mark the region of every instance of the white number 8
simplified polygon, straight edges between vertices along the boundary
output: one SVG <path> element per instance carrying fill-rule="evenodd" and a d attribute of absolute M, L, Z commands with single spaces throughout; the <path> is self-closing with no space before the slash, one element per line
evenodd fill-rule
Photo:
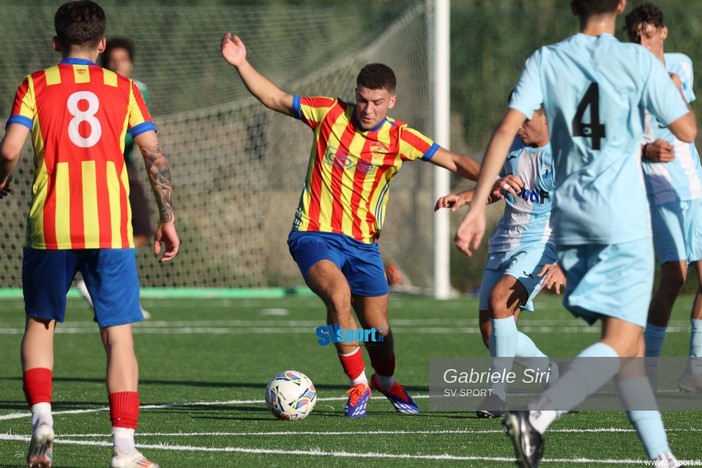
<path fill-rule="evenodd" d="M 84 148 L 93 147 L 99 140 L 102 132 L 100 121 L 95 117 L 100 105 L 98 97 L 94 93 L 87 91 L 79 91 L 70 95 L 67 101 L 67 108 L 70 114 L 75 117 L 70 121 L 68 128 L 69 137 L 75 145 Z M 87 137 L 82 137 L 79 131 L 79 126 L 81 122 L 86 122 L 90 127 L 90 131 Z M 78 106 L 79 101 L 87 101 L 88 107 L 86 111 L 81 111 Z"/>

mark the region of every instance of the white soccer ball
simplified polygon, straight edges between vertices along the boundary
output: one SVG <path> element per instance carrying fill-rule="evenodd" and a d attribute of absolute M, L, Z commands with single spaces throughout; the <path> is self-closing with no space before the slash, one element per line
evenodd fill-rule
<path fill-rule="evenodd" d="M 285 420 L 298 420 L 303 419 L 309 415 L 312 411 L 316 402 L 317 396 L 315 387 L 311 380 L 304 374 L 298 371 L 291 370 L 287 370 L 279 373 L 270 380 L 266 388 L 266 402 L 268 409 L 272 412 L 275 417 Z"/>

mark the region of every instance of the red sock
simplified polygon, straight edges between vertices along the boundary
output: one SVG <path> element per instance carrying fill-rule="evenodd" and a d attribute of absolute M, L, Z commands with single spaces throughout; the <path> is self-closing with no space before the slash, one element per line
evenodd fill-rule
<path fill-rule="evenodd" d="M 394 375 L 395 367 L 395 356 L 394 354 L 389 358 L 375 358 L 371 355 L 371 362 L 372 366 L 376 373 L 380 376 L 389 377 Z"/>
<path fill-rule="evenodd" d="M 347 355 L 339 355 L 339 358 L 344 371 L 351 381 L 358 377 L 364 372 L 365 366 L 360 346 L 354 351 Z"/>
<path fill-rule="evenodd" d="M 38 403 L 51 403 L 52 391 L 52 370 L 47 368 L 33 368 L 23 372 L 23 388 L 27 402 L 30 407 Z"/>
<path fill-rule="evenodd" d="M 110 417 L 113 427 L 119 427 L 132 429 L 136 429 L 138 420 L 139 406 L 139 399 L 138 392 L 126 392 L 118 392 L 109 394 Z"/>

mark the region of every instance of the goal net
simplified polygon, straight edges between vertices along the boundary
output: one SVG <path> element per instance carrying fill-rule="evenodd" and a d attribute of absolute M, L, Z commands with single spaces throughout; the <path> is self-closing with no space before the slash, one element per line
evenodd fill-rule
<path fill-rule="evenodd" d="M 391 66 L 398 76 L 398 102 L 391 115 L 430 135 L 427 20 L 423 1 L 402 11 L 384 10 L 373 24 L 364 24 L 362 12 L 351 5 L 318 8 L 285 6 L 265 7 L 107 6 L 108 36 L 129 36 L 137 46 L 134 77 L 148 85 L 152 99 L 151 110 L 172 167 L 177 224 L 183 247 L 177 259 L 166 265 L 157 264 L 149 246 L 136 253 L 143 287 L 212 287 L 231 288 L 296 287 L 304 282 L 289 254 L 286 242 L 305 175 L 313 133 L 300 121 L 269 111 L 249 95 L 234 70 L 219 56 L 219 39 L 226 30 L 240 35 L 248 47 L 250 61 L 282 89 L 296 94 L 337 96 L 352 102 L 356 74 L 365 63 L 382 62 Z M 416 287 L 431 288 L 432 264 L 432 166 L 419 162 L 405 164 L 393 183 L 380 245 L 384 261 L 396 264 Z M 0 58 L 6 79 L 0 88 L 4 117 L 8 115 L 14 90 L 26 73 L 54 64 L 59 57 L 50 50 L 54 7 L 17 6 L 0 6 L 0 16 L 14 21 L 3 20 L 4 47 L 12 50 Z M 28 141 L 14 179 L 14 194 L 2 203 L 0 247 L 5 259 L 0 270 L 0 287 L 20 287 L 26 212 L 30 198 L 33 159 Z M 157 222 L 155 203 L 151 201 L 152 221 Z M 43 25 L 36 38 L 27 33 Z M 143 183 L 149 188 L 144 170 Z"/>

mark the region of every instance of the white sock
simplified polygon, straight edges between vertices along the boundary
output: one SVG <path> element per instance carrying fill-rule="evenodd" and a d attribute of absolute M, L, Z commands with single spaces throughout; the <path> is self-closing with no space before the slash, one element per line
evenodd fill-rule
<path fill-rule="evenodd" d="M 31 407 L 32 421 L 32 428 L 35 429 L 39 425 L 43 423 L 53 427 L 53 419 L 51 411 L 51 403 L 45 402 L 35 404 Z"/>
<path fill-rule="evenodd" d="M 563 411 L 555 411 L 552 404 L 548 398 L 543 395 L 537 402 L 532 405 L 529 405 L 529 421 L 533 428 L 540 433 L 543 434 L 550 425 L 565 412 Z"/>
<path fill-rule="evenodd" d="M 134 429 L 119 427 L 113 427 L 112 430 L 114 452 L 121 455 L 128 455 L 136 451 L 134 436 L 135 431 Z"/>

